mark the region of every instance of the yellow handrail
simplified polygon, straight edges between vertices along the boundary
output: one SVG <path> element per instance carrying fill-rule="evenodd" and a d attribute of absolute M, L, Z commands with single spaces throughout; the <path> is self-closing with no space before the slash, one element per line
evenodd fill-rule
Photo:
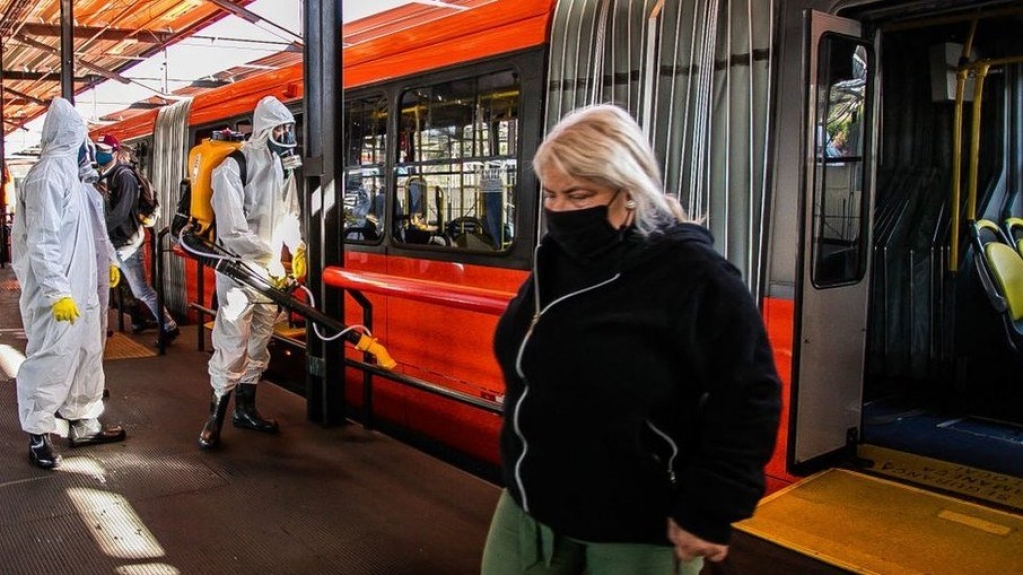
<path fill-rule="evenodd" d="M 976 199 L 978 182 L 980 137 L 981 133 L 981 118 L 983 99 L 983 89 L 985 80 L 991 65 L 987 63 L 980 63 L 975 67 L 972 115 L 971 122 L 971 133 L 968 188 L 967 211 L 966 216 L 968 224 L 976 221 Z"/>
<path fill-rule="evenodd" d="M 1023 56 L 1017 56 L 979 60 L 975 62 L 968 62 L 980 18 L 973 17 L 971 21 L 970 28 L 956 71 L 956 87 L 953 126 L 953 156 L 951 196 L 951 232 L 949 256 L 949 270 L 954 273 L 958 270 L 961 217 L 962 128 L 965 85 L 971 75 L 974 79 L 967 200 L 966 219 L 971 224 L 976 221 L 976 211 L 979 167 L 979 154 L 984 83 L 991 68 L 1010 64 L 1023 63 Z"/>
<path fill-rule="evenodd" d="M 960 195 L 962 138 L 963 104 L 965 85 L 969 68 L 959 65 L 956 71 L 956 85 L 953 128 L 953 166 L 951 198 L 951 222 L 950 257 L 949 268 L 954 274 L 958 268 L 958 256 L 960 216 Z M 960 59 L 960 63 L 968 60 L 977 28 L 978 18 L 972 18 L 969 32 Z"/>

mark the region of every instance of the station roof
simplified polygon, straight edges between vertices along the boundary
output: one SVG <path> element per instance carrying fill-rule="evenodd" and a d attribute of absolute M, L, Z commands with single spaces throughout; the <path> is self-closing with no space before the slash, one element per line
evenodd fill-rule
<path fill-rule="evenodd" d="M 126 120 L 187 97 L 193 97 L 262 73 L 296 66 L 304 56 L 300 37 L 261 17 L 261 0 L 74 0 L 75 76 L 75 92 L 81 100 L 114 83 L 138 85 L 152 94 L 139 100 L 125 100 L 121 107 L 102 106 L 108 109 L 97 115 L 95 105 L 89 123 L 99 125 Z M 0 0 L 0 31 L 3 43 L 3 134 L 8 135 L 43 114 L 53 97 L 60 95 L 60 0 Z M 264 43 L 264 49 L 272 44 L 280 51 L 216 72 L 193 76 L 190 84 L 173 88 L 165 81 L 163 91 L 141 83 L 154 78 L 135 78 L 135 70 L 127 70 L 159 53 L 169 46 L 190 38 L 209 40 L 231 40 L 217 35 L 206 37 L 205 27 L 233 14 L 266 30 L 266 23 L 286 33 L 271 35 L 292 41 Z M 342 44 L 346 48 L 372 41 L 380 36 L 459 12 L 510 0 L 362 0 L 343 4 L 344 23 Z M 32 154 L 31 141 L 20 153 Z M 31 135 L 36 128 L 23 132 Z"/>
<path fill-rule="evenodd" d="M 121 72 L 223 17 L 233 14 L 246 18 L 248 0 L 76 0 L 73 4 L 75 57 L 74 92 L 78 94 L 107 80 L 131 83 Z M 8 133 L 42 114 L 52 98 L 61 94 L 61 53 L 60 46 L 61 0 L 0 0 L 0 34 L 2 38 L 3 132 Z"/>

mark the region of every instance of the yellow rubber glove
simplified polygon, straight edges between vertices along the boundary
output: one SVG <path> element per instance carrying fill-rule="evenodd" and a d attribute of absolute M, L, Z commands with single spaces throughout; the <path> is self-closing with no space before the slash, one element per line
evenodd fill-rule
<path fill-rule="evenodd" d="M 284 268 L 280 261 L 273 261 L 267 268 L 267 272 L 268 278 L 273 286 L 278 289 L 282 289 L 287 286 L 288 279 Z"/>
<path fill-rule="evenodd" d="M 53 315 L 57 321 L 69 321 L 73 324 L 80 315 L 79 309 L 71 296 L 65 296 L 52 305 Z"/>
<path fill-rule="evenodd" d="M 291 266 L 292 275 L 297 279 L 301 279 L 305 277 L 307 273 L 307 268 L 306 249 L 304 245 L 300 245 L 296 249 L 292 259 Z"/>
<path fill-rule="evenodd" d="M 120 270 L 117 266 L 111 265 L 109 269 L 109 287 L 113 288 L 118 286 L 121 278 Z"/>

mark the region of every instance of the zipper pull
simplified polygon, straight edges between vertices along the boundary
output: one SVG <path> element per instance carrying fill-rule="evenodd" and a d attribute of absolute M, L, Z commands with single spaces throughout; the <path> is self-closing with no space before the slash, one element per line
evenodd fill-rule
<path fill-rule="evenodd" d="M 527 329 L 525 337 L 527 338 L 531 336 L 534 329 L 540 318 L 540 312 L 535 312 Z"/>

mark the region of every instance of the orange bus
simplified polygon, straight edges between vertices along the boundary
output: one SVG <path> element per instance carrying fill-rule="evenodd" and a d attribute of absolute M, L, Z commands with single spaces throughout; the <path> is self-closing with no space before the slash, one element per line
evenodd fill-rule
<path fill-rule="evenodd" d="M 1018 4 L 1001 1 L 781 1 L 607 3 L 594 0 L 454 0 L 457 9 L 411 4 L 344 26 L 343 187 L 336 193 L 343 224 L 329 234 L 344 241 L 344 261 L 323 271 L 328 284 L 362 287 L 373 308 L 374 331 L 398 362 L 397 373 L 497 408 L 487 409 L 374 375 L 372 417 L 431 439 L 459 453 L 496 465 L 502 382 L 490 347 L 497 316 L 489 306 L 444 305 L 438 297 L 413 297 L 418 288 L 500 302 L 526 278 L 539 234 L 538 184 L 528 164 L 545 131 L 574 106 L 613 101 L 629 109 L 647 130 L 661 160 L 667 189 L 692 213 L 704 216 L 720 251 L 740 269 L 761 307 L 784 383 L 784 414 L 777 452 L 768 469 L 772 492 L 786 488 L 808 473 L 837 466 L 864 466 L 884 476 L 1019 512 L 1023 502 L 1023 274 L 1016 274 L 1023 207 L 1023 51 L 1018 32 L 1023 16 Z M 259 98 L 272 93 L 301 115 L 303 68 L 298 64 L 204 92 L 172 108 L 143 112 L 104 129 L 140 149 L 142 164 L 173 206 L 187 151 L 217 128 L 242 126 Z M 193 263 L 171 256 L 163 288 L 170 307 L 183 315 L 196 298 Z M 944 481 L 938 468 L 975 472 L 1006 490 L 972 489 L 966 476 Z M 350 368 L 347 398 L 353 407 L 363 405 L 362 373 Z M 346 322 L 361 323 L 361 308 L 346 295 Z"/>

